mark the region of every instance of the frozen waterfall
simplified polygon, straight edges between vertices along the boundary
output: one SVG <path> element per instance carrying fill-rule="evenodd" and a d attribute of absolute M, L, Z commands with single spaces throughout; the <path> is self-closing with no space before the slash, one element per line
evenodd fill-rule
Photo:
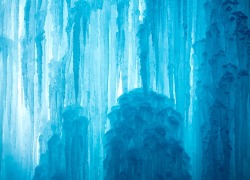
<path fill-rule="evenodd" d="M 250 180 L 250 17 L 250 0 L 0 0 L 0 180 L 7 180 L 117 180 L 224 180 Z"/>

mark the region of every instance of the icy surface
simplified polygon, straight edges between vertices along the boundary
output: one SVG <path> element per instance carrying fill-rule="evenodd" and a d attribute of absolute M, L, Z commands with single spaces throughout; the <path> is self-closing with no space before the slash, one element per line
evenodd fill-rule
<path fill-rule="evenodd" d="M 146 179 L 146 175 L 153 179 L 187 179 L 191 177 L 195 180 L 250 180 L 250 75 L 250 0 L 0 0 L 0 180 L 55 179 L 116 179 L 116 175 L 121 179 Z M 120 149 L 124 145 L 122 157 L 124 161 L 119 161 L 118 154 L 111 156 L 111 151 L 115 151 L 111 141 L 120 141 L 123 135 L 128 135 L 131 141 L 138 141 L 137 145 L 133 142 L 118 143 Z M 186 168 L 180 169 L 170 165 L 173 161 Z M 152 141 L 160 141 L 159 152 L 155 145 Z M 179 160 L 159 162 L 165 159 L 176 158 Z M 155 125 L 165 119 L 167 124 Z M 169 118 L 169 112 L 174 113 L 174 118 Z M 179 128 L 168 128 L 171 123 Z M 139 117 L 140 121 L 131 121 Z M 146 155 L 150 149 L 154 152 Z M 158 112 L 164 117 L 157 117 Z M 131 120 L 129 125 L 125 119 Z M 119 163 L 119 169 L 114 165 Z"/>

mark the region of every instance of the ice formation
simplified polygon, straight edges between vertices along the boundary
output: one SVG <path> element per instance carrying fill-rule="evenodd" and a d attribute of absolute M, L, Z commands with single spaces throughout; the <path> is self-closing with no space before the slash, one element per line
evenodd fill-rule
<path fill-rule="evenodd" d="M 121 179 L 161 179 L 228 180 L 250 180 L 250 75 L 250 0 L 0 0 L 0 176 L 0 180 L 59 179 Z M 122 160 L 110 152 L 123 150 Z M 182 168 L 173 167 L 172 162 L 179 164 Z M 113 141 L 117 141 L 119 147 L 114 147 Z M 179 160 L 164 161 L 175 157 Z"/>
<path fill-rule="evenodd" d="M 128 179 L 149 180 L 154 179 L 180 179 L 187 180 L 191 179 L 189 172 L 189 163 L 190 159 L 184 150 L 180 142 L 181 137 L 180 128 L 183 122 L 180 114 L 173 109 L 171 101 L 165 97 L 149 91 L 148 94 L 144 95 L 142 90 L 134 90 L 119 97 L 119 106 L 115 106 L 109 116 L 111 129 L 105 134 L 104 138 L 106 153 L 104 161 L 104 179 L 108 180 L 119 179 L 125 180 Z"/>

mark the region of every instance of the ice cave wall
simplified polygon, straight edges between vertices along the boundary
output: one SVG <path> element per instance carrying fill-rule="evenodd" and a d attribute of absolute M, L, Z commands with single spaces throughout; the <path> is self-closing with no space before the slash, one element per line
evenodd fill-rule
<path fill-rule="evenodd" d="M 88 119 L 88 169 L 89 179 L 103 179 L 103 162 L 104 158 L 103 137 L 108 128 L 107 121 L 107 114 L 116 103 L 117 97 L 135 88 L 142 87 L 145 93 L 151 90 L 164 94 L 173 100 L 175 108 L 181 115 L 184 121 L 181 130 L 183 144 L 191 160 L 191 174 L 193 179 L 250 179 L 250 110 L 249 91 L 250 32 L 249 28 L 250 0 L 153 0 L 0 0 L 0 155 L 0 179 L 31 179 L 37 166 L 41 160 L 41 154 L 48 150 L 51 138 L 63 133 L 63 113 L 66 107 L 74 105 L 83 107 L 82 115 Z"/>

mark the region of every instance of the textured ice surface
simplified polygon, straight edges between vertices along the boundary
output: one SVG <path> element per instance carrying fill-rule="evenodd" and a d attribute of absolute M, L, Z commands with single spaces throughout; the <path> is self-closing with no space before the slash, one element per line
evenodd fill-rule
<path fill-rule="evenodd" d="M 189 172 L 189 164 L 190 158 L 186 153 L 180 141 L 181 138 L 179 130 L 183 121 L 180 114 L 173 109 L 172 105 L 167 98 L 162 95 L 159 95 L 153 92 L 149 92 L 145 97 L 142 90 L 138 89 L 123 95 L 119 98 L 119 108 L 114 109 L 109 116 L 111 128 L 105 135 L 104 146 L 106 150 L 106 156 L 104 160 L 104 179 L 108 180 L 119 179 L 136 179 L 140 180 L 161 179 L 173 179 L 186 180 L 191 179 Z"/>

